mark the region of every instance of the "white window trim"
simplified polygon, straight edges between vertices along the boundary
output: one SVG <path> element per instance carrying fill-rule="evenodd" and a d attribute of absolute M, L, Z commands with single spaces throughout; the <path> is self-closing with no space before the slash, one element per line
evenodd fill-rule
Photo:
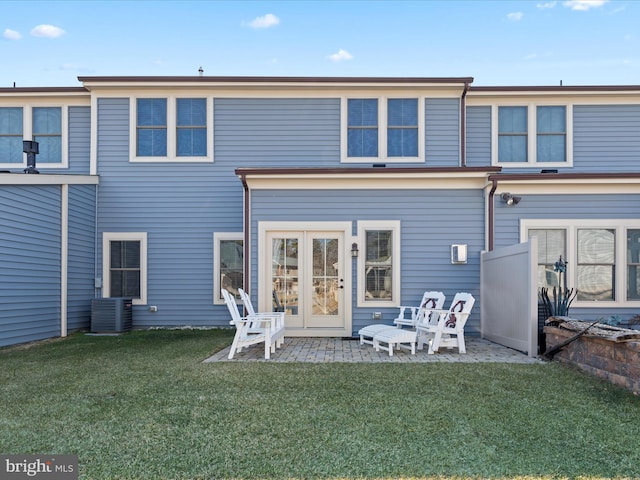
<path fill-rule="evenodd" d="M 392 220 L 388 221 L 357 221 L 357 235 L 360 254 L 359 252 L 357 263 L 357 303 L 358 307 L 400 307 L 401 289 L 401 259 L 400 232 L 401 224 L 399 220 Z M 373 300 L 366 300 L 365 296 L 366 278 L 365 271 L 366 251 L 366 230 L 391 230 L 393 235 L 392 256 L 392 299 L 389 301 Z"/>
<path fill-rule="evenodd" d="M 102 245 L 103 261 L 103 298 L 110 298 L 110 241 L 140 241 L 140 298 L 132 301 L 134 305 L 147 305 L 147 232 L 104 232 Z"/>
<path fill-rule="evenodd" d="M 244 241 L 244 236 L 243 232 L 217 232 L 213 234 L 213 280 L 213 304 L 220 305 L 224 305 L 225 303 L 224 299 L 220 298 L 219 292 L 221 288 L 220 281 L 220 240 L 240 240 Z M 243 279 L 245 274 L 243 267 Z M 242 303 L 239 299 L 237 303 Z M 244 258 L 243 263 L 244 265 Z"/>
<path fill-rule="evenodd" d="M 367 95 L 359 96 L 345 96 L 341 97 L 340 117 L 341 127 L 341 163 L 424 163 L 425 155 L 425 96 L 405 95 L 399 94 L 388 96 Z M 389 99 L 417 99 L 418 103 L 418 157 L 389 157 L 387 154 L 387 115 L 388 111 L 387 107 Z M 379 155 L 376 157 L 348 157 L 348 101 L 353 99 L 373 99 L 378 100 L 378 149 Z"/>
<path fill-rule="evenodd" d="M 528 230 L 533 229 L 562 229 L 566 231 L 567 250 L 565 259 L 568 263 L 567 274 L 567 284 L 569 288 L 577 286 L 577 267 L 576 263 L 577 253 L 577 230 L 581 228 L 590 228 L 611 229 L 615 230 L 615 276 L 614 280 L 616 287 L 614 301 L 574 301 L 571 306 L 583 308 L 624 307 L 635 308 L 640 307 L 640 301 L 635 300 L 627 301 L 626 297 L 628 284 L 626 232 L 630 229 L 640 229 L 640 220 L 626 219 L 587 219 L 583 220 L 577 219 L 527 219 L 520 221 L 520 232 L 521 242 L 526 242 L 528 238 Z"/>
<path fill-rule="evenodd" d="M 33 136 L 33 108 L 61 108 L 61 163 L 38 163 L 38 155 L 36 155 L 36 168 L 41 169 L 64 169 L 68 168 L 68 146 L 69 140 L 68 131 L 69 127 L 68 122 L 68 111 L 70 107 L 75 105 L 64 105 L 59 103 L 55 103 L 37 102 L 39 103 L 17 104 L 2 104 L 1 107 L 16 108 L 22 108 L 23 112 L 23 140 L 32 140 Z M 19 163 L 0 163 L 0 168 L 25 168 L 27 164 L 27 155 L 23 153 L 23 161 Z"/>
<path fill-rule="evenodd" d="M 531 102 L 513 101 L 515 102 L 502 103 L 491 105 L 492 156 L 491 161 L 493 166 L 500 166 L 504 168 L 518 168 L 529 167 L 544 168 L 573 167 L 573 104 L 564 102 L 547 101 Z M 566 107 L 566 162 L 537 162 L 537 107 L 542 107 L 544 106 L 562 106 Z M 499 130 L 499 107 L 527 107 L 527 120 L 528 126 L 527 137 L 527 162 L 498 162 Z"/>
<path fill-rule="evenodd" d="M 213 162 L 213 99 L 200 95 L 179 95 L 149 94 L 147 95 L 137 95 L 130 98 L 130 118 L 129 122 L 130 132 L 130 162 L 149 163 L 166 162 L 191 163 L 196 163 Z M 166 99 L 167 103 L 167 156 L 137 156 L 137 99 L 150 98 Z M 176 151 L 177 145 L 177 107 L 176 103 L 179 98 L 204 98 L 206 102 L 207 113 L 206 114 L 206 126 L 207 152 L 206 156 L 178 156 Z"/>

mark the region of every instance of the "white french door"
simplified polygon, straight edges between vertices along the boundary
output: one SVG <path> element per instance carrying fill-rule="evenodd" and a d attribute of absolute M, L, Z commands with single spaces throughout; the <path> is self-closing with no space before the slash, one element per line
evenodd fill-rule
<path fill-rule="evenodd" d="M 351 336 L 350 306 L 349 302 L 350 296 L 351 258 L 345 250 L 345 230 L 333 229 L 320 229 L 321 225 L 309 223 L 304 230 L 288 229 L 262 229 L 260 245 L 263 246 L 260 257 L 261 274 L 259 287 L 261 307 L 285 312 L 285 323 L 288 336 Z M 289 225 L 291 229 L 300 225 Z"/>

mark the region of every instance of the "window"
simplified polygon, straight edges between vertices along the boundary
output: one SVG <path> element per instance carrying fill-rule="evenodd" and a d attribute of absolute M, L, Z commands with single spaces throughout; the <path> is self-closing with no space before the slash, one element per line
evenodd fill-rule
<path fill-rule="evenodd" d="M 527 107 L 499 107 L 499 142 L 498 146 L 499 156 L 499 162 L 527 162 Z"/>
<path fill-rule="evenodd" d="M 628 280 L 627 291 L 627 300 L 633 300 L 640 301 L 640 229 L 629 229 L 627 232 L 627 275 Z"/>
<path fill-rule="evenodd" d="M 400 250 L 399 239 L 400 225 L 399 221 L 367 221 L 365 222 L 358 222 L 360 251 L 358 263 L 358 305 L 363 306 L 399 306 L 400 291 L 400 267 L 399 254 Z"/>
<path fill-rule="evenodd" d="M 561 255 L 563 259 L 566 259 L 566 230 L 562 229 L 530 229 L 528 236 L 531 237 L 536 236 L 538 239 L 538 272 L 537 276 L 538 280 L 538 287 L 550 288 L 559 286 L 559 274 L 555 270 L 555 264 L 559 259 Z"/>
<path fill-rule="evenodd" d="M 162 157 L 167 155 L 167 99 L 149 99 L 137 99 L 137 156 L 156 157 Z"/>
<path fill-rule="evenodd" d="M 146 265 L 147 261 L 146 256 L 146 233 L 126 233 L 104 233 L 103 238 L 103 297 L 121 297 L 132 298 L 134 304 L 146 304 Z"/>
<path fill-rule="evenodd" d="M 566 107 L 562 106 L 539 106 L 537 109 L 537 142 L 536 149 L 538 162 L 566 162 Z"/>
<path fill-rule="evenodd" d="M 207 152 L 206 125 L 206 99 L 177 99 L 177 156 L 206 156 Z"/>
<path fill-rule="evenodd" d="M 0 163 L 23 163 L 23 109 L 19 107 L 11 107 L 9 108 L 0 108 Z"/>
<path fill-rule="evenodd" d="M 568 126 L 571 125 L 571 109 L 564 105 L 531 105 L 500 106 L 495 109 L 494 128 L 495 133 L 493 155 L 493 163 L 505 166 L 532 166 L 539 165 L 543 167 L 558 166 L 571 166 L 572 160 L 572 153 L 567 147 L 571 144 L 572 132 Z"/>
<path fill-rule="evenodd" d="M 15 168 L 26 165 L 26 157 L 23 153 L 22 140 L 34 140 L 38 142 L 39 148 L 39 153 L 36 157 L 37 165 L 48 168 L 66 168 L 68 164 L 67 129 L 68 108 L 59 106 L 41 106 L 24 105 L 13 107 L 0 107 L 0 167 Z"/>
<path fill-rule="evenodd" d="M 534 236 L 538 237 L 538 287 L 556 287 L 558 275 L 554 270 L 554 265 L 561 254 L 567 263 L 566 286 L 578 290 L 575 304 L 581 307 L 611 305 L 621 305 L 640 306 L 640 220 L 522 220 L 521 225 L 526 238 Z M 627 268 L 616 268 L 624 264 Z"/>
<path fill-rule="evenodd" d="M 378 103 L 377 99 L 348 99 L 348 157 L 378 157 Z"/>
<path fill-rule="evenodd" d="M 130 126 L 130 137 L 136 141 L 131 144 L 131 161 L 136 162 L 209 162 L 213 160 L 209 127 L 207 98 L 178 98 L 171 96 L 159 98 L 139 98 L 131 99 L 130 103 L 132 112 L 131 118 L 135 119 Z"/>
<path fill-rule="evenodd" d="M 388 99 L 388 124 L 387 135 L 388 157 L 418 157 L 418 103 L 417 99 Z"/>
<path fill-rule="evenodd" d="M 238 289 L 243 288 L 244 272 L 243 233 L 214 233 L 214 292 L 213 294 L 214 304 L 224 304 L 224 300 L 221 293 L 221 288 L 225 288 L 233 295 L 239 298 Z"/>
<path fill-rule="evenodd" d="M 577 230 L 577 281 L 576 286 L 578 290 L 577 300 L 594 301 L 614 301 L 615 273 L 615 230 L 609 229 L 582 228 Z"/>
<path fill-rule="evenodd" d="M 352 98 L 344 99 L 342 104 L 343 124 L 347 126 L 343 132 L 343 142 L 342 160 L 346 162 L 356 162 L 365 163 L 383 160 L 389 162 L 414 162 L 421 161 L 424 154 L 424 142 L 419 141 L 423 136 L 424 112 L 419 106 L 420 102 L 418 98 Z"/>
<path fill-rule="evenodd" d="M 61 108 L 57 107 L 33 107 L 33 129 L 32 133 L 33 139 L 37 141 L 39 145 L 39 153 L 37 156 L 37 163 L 56 163 L 58 164 L 62 162 L 62 115 Z"/>

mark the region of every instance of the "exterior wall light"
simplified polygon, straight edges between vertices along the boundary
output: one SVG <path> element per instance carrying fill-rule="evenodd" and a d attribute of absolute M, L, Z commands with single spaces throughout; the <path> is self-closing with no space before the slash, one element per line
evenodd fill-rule
<path fill-rule="evenodd" d="M 359 250 L 358 249 L 358 244 L 354 242 L 353 244 L 352 242 L 351 254 L 354 258 L 358 257 Z"/>
<path fill-rule="evenodd" d="M 521 197 L 512 195 L 513 194 L 507 193 L 503 193 L 501 197 L 503 201 L 508 205 L 506 206 L 512 206 L 516 205 L 521 201 Z"/>

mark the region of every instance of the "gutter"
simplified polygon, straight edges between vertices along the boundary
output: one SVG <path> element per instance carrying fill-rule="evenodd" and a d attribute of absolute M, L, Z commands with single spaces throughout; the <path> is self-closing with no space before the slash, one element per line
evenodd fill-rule
<path fill-rule="evenodd" d="M 491 178 L 492 186 L 489 192 L 488 199 L 488 251 L 492 251 L 494 248 L 494 231 L 495 227 L 494 223 L 495 212 L 494 201 L 494 197 L 498 184 L 498 179 L 494 177 L 495 178 Z"/>
<path fill-rule="evenodd" d="M 236 172 L 240 178 L 244 190 L 243 199 L 243 249 L 244 253 L 243 258 L 243 289 L 250 294 L 249 269 L 249 240 L 250 236 L 249 223 L 249 204 L 250 196 L 248 184 L 246 178 L 246 174 Z"/>
<path fill-rule="evenodd" d="M 466 97 L 470 87 L 470 82 L 465 82 L 464 87 L 461 98 L 461 107 L 460 128 L 460 146 L 461 150 L 460 155 L 460 167 L 466 167 Z"/>

